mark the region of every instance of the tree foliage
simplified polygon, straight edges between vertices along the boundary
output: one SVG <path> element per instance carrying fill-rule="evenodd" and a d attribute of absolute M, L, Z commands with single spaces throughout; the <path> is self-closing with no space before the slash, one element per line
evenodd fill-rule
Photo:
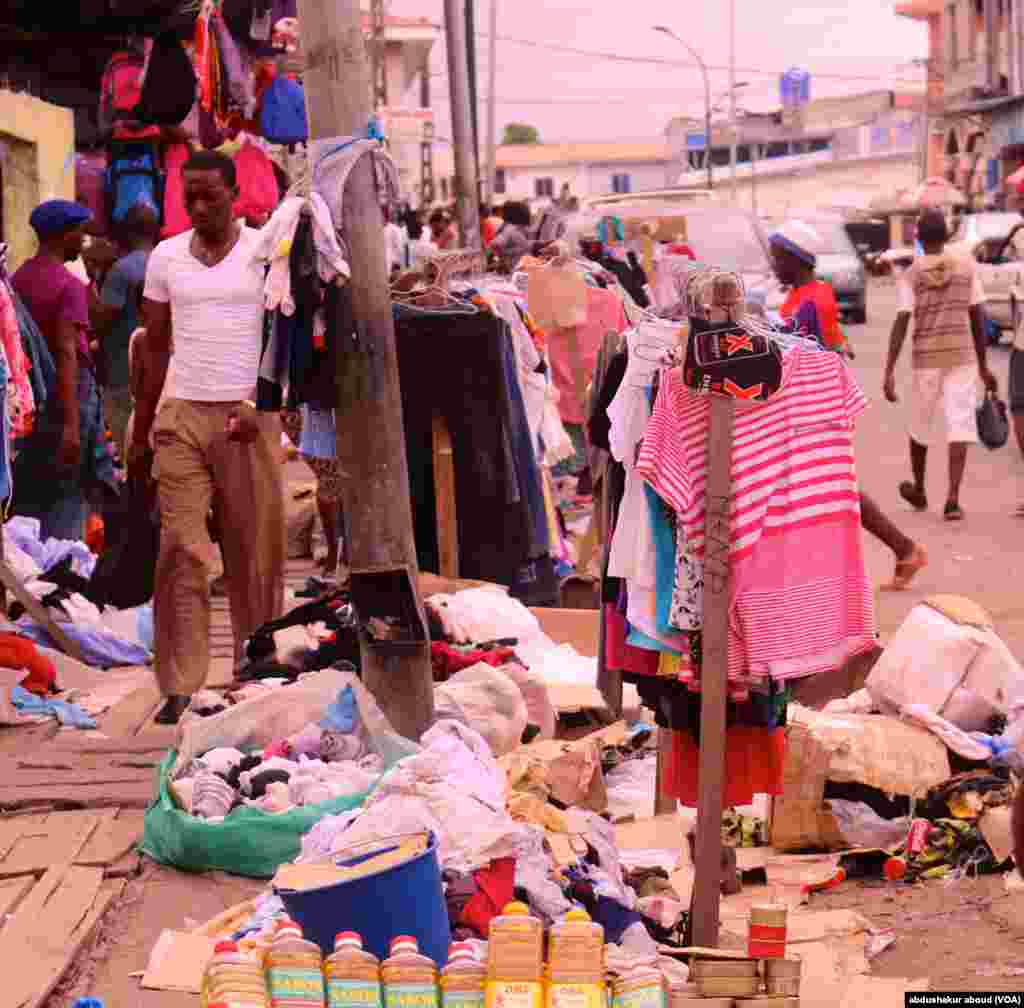
<path fill-rule="evenodd" d="M 507 145 L 540 144 L 540 136 L 538 130 L 530 124 L 514 122 L 505 125 L 502 144 Z"/>

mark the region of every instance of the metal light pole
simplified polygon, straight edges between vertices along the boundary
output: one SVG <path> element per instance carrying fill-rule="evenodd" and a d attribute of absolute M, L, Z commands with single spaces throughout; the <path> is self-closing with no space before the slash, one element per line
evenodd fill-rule
<path fill-rule="evenodd" d="M 494 183 L 496 172 L 496 149 L 497 143 L 496 120 L 496 106 L 497 8 L 498 0 L 490 0 L 489 19 L 488 80 L 487 140 L 486 183 L 484 188 L 488 203 L 493 203 Z"/>
<path fill-rule="evenodd" d="M 476 250 L 480 248 L 479 205 L 479 187 L 477 182 L 475 138 L 472 122 L 466 37 L 466 0 L 445 0 L 444 7 L 453 140 L 455 160 L 456 208 L 462 245 L 465 249 Z"/>
<path fill-rule="evenodd" d="M 707 68 L 702 58 L 698 52 L 668 27 L 663 25 L 654 25 L 654 30 L 670 37 L 679 43 L 686 49 L 697 64 L 701 72 L 704 86 L 705 104 L 705 150 L 707 185 L 708 190 L 713 188 L 712 144 L 711 125 L 712 106 L 710 85 Z"/>
<path fill-rule="evenodd" d="M 736 178 L 737 160 L 736 111 L 735 52 L 735 0 L 730 0 L 729 9 L 729 82 L 730 104 L 729 120 L 730 126 L 730 156 L 731 194 L 733 205 L 737 203 L 737 182 Z"/>

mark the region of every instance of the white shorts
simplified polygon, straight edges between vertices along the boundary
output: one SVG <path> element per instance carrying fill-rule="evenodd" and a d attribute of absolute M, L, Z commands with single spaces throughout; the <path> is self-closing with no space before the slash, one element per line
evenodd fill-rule
<path fill-rule="evenodd" d="M 936 413 L 942 414 L 946 443 L 974 443 L 978 442 L 976 411 L 979 400 L 978 390 L 979 378 L 977 364 L 944 368 L 914 369 L 911 409 L 910 436 L 916 442 L 925 446 L 931 442 Z"/>

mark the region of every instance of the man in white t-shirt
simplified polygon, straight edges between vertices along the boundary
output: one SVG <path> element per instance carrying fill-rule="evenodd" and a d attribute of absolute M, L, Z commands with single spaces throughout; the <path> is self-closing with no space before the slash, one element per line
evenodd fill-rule
<path fill-rule="evenodd" d="M 258 413 L 253 405 L 262 345 L 264 270 L 252 255 L 259 234 L 233 218 L 232 206 L 238 194 L 233 161 L 213 151 L 194 154 L 183 167 L 184 201 L 194 229 L 159 244 L 151 254 L 146 273 L 143 310 L 146 326 L 144 382 L 137 401 L 129 457 L 129 475 L 138 487 L 155 477 L 162 525 L 155 591 L 155 672 L 166 702 L 157 716 L 158 723 L 177 723 L 192 694 L 205 684 L 209 669 L 209 576 L 213 550 L 206 519 L 216 501 L 237 658 L 245 639 L 262 624 L 278 616 L 282 608 L 285 540 L 279 418 L 276 413 Z"/>
<path fill-rule="evenodd" d="M 923 211 L 918 222 L 918 235 L 924 251 L 899 278 L 901 303 L 891 334 L 884 383 L 885 398 L 896 403 L 895 368 L 913 317 L 912 355 L 913 375 L 910 428 L 910 454 L 913 480 L 900 483 L 899 494 L 918 511 L 927 509 L 925 486 L 927 452 L 936 413 L 942 418 L 949 457 L 949 487 L 943 514 L 947 521 L 963 520 L 959 496 L 969 445 L 978 442 L 976 415 L 979 381 L 994 395 L 998 382 L 987 365 L 983 307 L 985 298 L 974 260 L 946 251 L 947 226 L 941 211 Z"/>

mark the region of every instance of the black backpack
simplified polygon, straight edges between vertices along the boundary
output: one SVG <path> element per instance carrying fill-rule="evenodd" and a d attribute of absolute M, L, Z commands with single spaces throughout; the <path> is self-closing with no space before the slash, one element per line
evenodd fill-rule
<path fill-rule="evenodd" d="M 175 33 L 166 32 L 155 38 L 141 92 L 140 100 L 135 112 L 136 117 L 141 123 L 166 125 L 179 125 L 188 117 L 195 103 L 197 80 L 192 62 Z"/>

